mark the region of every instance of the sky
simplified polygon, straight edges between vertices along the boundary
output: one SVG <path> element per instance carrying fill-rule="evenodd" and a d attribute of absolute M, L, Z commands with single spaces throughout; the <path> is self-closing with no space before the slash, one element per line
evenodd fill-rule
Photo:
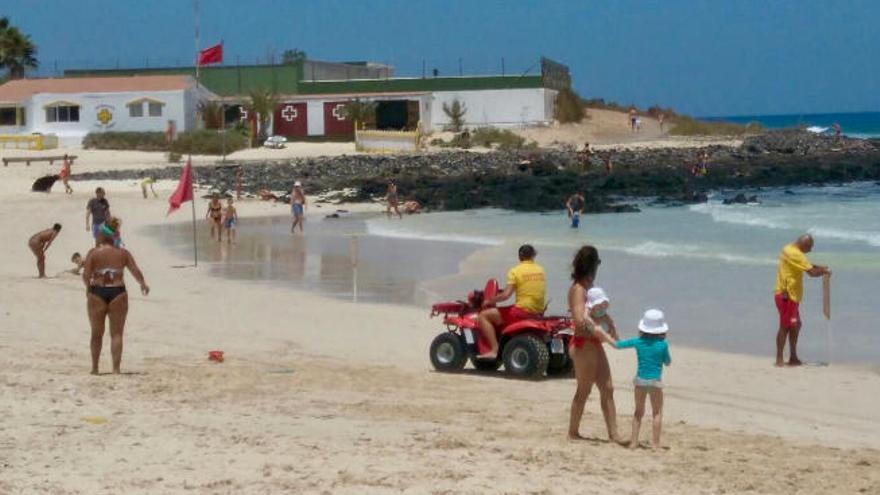
<path fill-rule="evenodd" d="M 657 104 L 697 116 L 880 111 L 880 0 L 833 0 L 579 0 L 199 0 L 199 19 L 202 48 L 223 40 L 227 64 L 263 62 L 289 48 L 304 50 L 311 59 L 333 61 L 368 60 L 392 64 L 400 76 L 421 76 L 423 67 L 448 75 L 498 73 L 510 74 L 536 73 L 541 55 L 570 66 L 574 89 L 585 98 L 597 98 L 644 107 Z M 53 75 L 69 68 L 99 68 L 179 65 L 195 58 L 193 0 L 0 0 L 0 13 L 30 35 L 39 48 L 40 75 Z"/>

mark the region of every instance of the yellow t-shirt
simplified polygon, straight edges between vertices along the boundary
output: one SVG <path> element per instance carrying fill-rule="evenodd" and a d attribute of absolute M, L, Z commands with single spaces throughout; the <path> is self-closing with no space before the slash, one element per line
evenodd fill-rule
<path fill-rule="evenodd" d="M 516 297 L 515 306 L 526 311 L 539 314 L 544 312 L 545 306 L 545 273 L 543 268 L 532 261 L 523 261 L 509 270 L 507 278 L 507 285 L 515 288 Z"/>
<path fill-rule="evenodd" d="M 779 293 L 786 292 L 791 300 L 795 302 L 800 302 L 803 295 L 803 273 L 813 268 L 813 266 L 808 260 L 805 254 L 794 244 L 789 244 L 784 247 L 780 253 L 778 270 L 775 288 L 775 293 Z"/>

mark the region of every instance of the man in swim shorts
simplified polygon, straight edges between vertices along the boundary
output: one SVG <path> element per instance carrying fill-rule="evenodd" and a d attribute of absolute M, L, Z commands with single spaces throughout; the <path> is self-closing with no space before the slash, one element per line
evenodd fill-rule
<path fill-rule="evenodd" d="M 570 196 L 566 204 L 568 215 L 571 220 L 571 228 L 578 228 L 579 226 L 580 217 L 583 212 L 585 204 L 585 198 L 583 192 L 578 192 Z"/>
<path fill-rule="evenodd" d="M 494 297 L 484 300 L 483 307 L 478 319 L 482 331 L 491 348 L 489 352 L 479 355 L 478 359 L 497 359 L 498 349 L 498 343 L 495 333 L 495 328 L 499 326 L 506 326 L 521 320 L 538 317 L 543 314 L 545 307 L 545 296 L 546 286 L 544 269 L 533 261 L 537 253 L 531 245 L 525 244 L 520 247 L 518 252 L 520 263 L 509 270 L 507 277 L 507 287 Z M 516 293 L 515 305 L 499 308 L 491 307 L 498 303 L 504 301 Z"/>
<path fill-rule="evenodd" d="M 51 228 L 43 230 L 31 236 L 28 243 L 29 247 L 37 259 L 38 278 L 46 278 L 45 267 L 45 253 L 57 236 L 63 226 L 57 223 Z"/>
<path fill-rule="evenodd" d="M 291 205 L 292 213 L 294 218 L 291 229 L 291 233 L 294 233 L 297 225 L 299 225 L 300 231 L 302 234 L 304 226 L 304 212 L 306 205 L 306 200 L 301 182 L 296 181 L 291 192 Z"/>
<path fill-rule="evenodd" d="M 110 215 L 110 206 L 105 197 L 105 190 L 101 187 L 97 187 L 95 193 L 95 197 L 89 200 L 87 205 L 86 224 L 86 229 L 88 232 L 91 224 L 91 231 L 97 247 L 97 241 L 100 234 L 100 228 Z"/>
<path fill-rule="evenodd" d="M 803 274 L 806 273 L 812 277 L 817 277 L 831 273 L 828 267 L 810 264 L 806 256 L 813 248 L 813 239 L 811 235 L 805 233 L 793 243 L 787 245 L 781 250 L 774 292 L 775 303 L 779 313 L 779 327 L 776 339 L 776 366 L 780 367 L 784 365 L 783 353 L 787 338 L 790 345 L 790 358 L 788 362 L 789 366 L 797 366 L 802 364 L 797 355 L 797 344 L 801 323 L 799 312 L 799 305 L 803 295 Z"/>

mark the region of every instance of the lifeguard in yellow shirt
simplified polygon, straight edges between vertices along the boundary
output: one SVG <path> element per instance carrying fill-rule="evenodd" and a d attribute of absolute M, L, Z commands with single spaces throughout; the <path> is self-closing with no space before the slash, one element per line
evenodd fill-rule
<path fill-rule="evenodd" d="M 784 366 L 783 353 L 787 338 L 790 345 L 790 358 L 787 365 L 797 366 L 802 364 L 797 355 L 797 344 L 801 323 L 799 312 L 799 304 L 803 296 L 803 274 L 806 273 L 812 277 L 817 277 L 832 273 L 827 267 L 811 264 L 805 255 L 813 249 L 813 239 L 811 235 L 806 234 L 801 236 L 793 243 L 786 245 L 780 253 L 775 289 L 775 302 L 780 316 L 779 327 L 776 339 L 776 366 Z"/>
<path fill-rule="evenodd" d="M 494 297 L 487 299 L 483 301 L 483 309 L 479 315 L 479 323 L 483 334 L 491 348 L 489 352 L 479 355 L 477 359 L 497 359 L 498 350 L 499 346 L 495 332 L 495 328 L 509 325 L 521 320 L 538 317 L 543 314 L 545 307 L 545 295 L 546 285 L 544 268 L 534 262 L 536 252 L 533 246 L 526 244 L 520 247 L 518 252 L 520 263 L 509 270 L 507 277 L 507 287 Z M 499 308 L 490 307 L 509 298 L 516 293 L 515 305 Z"/>

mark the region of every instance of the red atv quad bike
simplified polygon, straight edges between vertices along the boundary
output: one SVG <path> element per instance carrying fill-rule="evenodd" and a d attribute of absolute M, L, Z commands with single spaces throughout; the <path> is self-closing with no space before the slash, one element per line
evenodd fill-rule
<path fill-rule="evenodd" d="M 476 290 L 469 293 L 467 301 L 459 301 L 439 303 L 432 306 L 431 317 L 442 315 L 446 330 L 435 338 L 430 347 L 430 359 L 435 369 L 444 372 L 457 372 L 463 369 L 468 359 L 478 371 L 496 371 L 503 363 L 507 373 L 516 377 L 529 378 L 539 378 L 548 375 L 565 374 L 571 370 L 572 364 L 567 352 L 573 332 L 571 318 L 563 316 L 543 316 L 519 321 L 501 328 L 496 328 L 496 334 L 499 344 L 499 359 L 489 360 L 477 359 L 478 355 L 489 351 L 489 345 L 484 338 L 478 322 L 478 316 L 483 300 L 496 296 L 499 286 L 496 280 L 490 278 L 483 291 Z"/>

